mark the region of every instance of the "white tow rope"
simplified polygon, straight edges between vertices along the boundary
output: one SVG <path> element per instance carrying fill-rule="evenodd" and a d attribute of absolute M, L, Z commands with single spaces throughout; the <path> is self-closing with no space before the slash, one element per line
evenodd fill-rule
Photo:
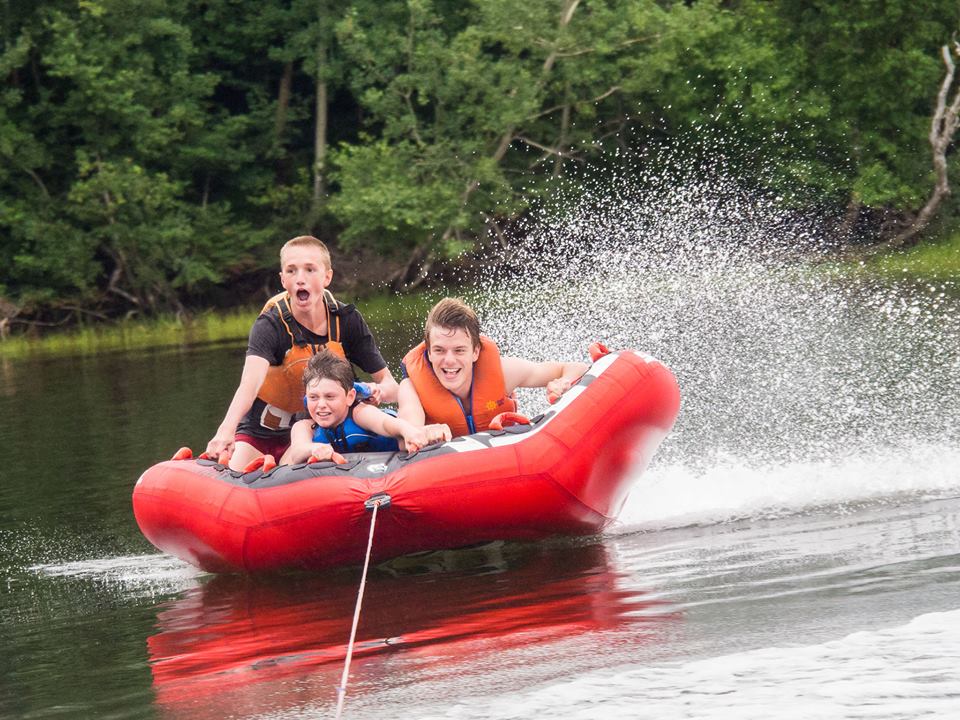
<path fill-rule="evenodd" d="M 354 645 L 361 609 L 367 574 L 371 553 L 377 513 L 382 501 L 378 499 L 371 499 L 372 514 L 366 554 L 353 619 L 344 666 L 340 682 L 336 689 L 337 693 L 337 703 L 335 719 L 339 720 L 342 714 Z"/>

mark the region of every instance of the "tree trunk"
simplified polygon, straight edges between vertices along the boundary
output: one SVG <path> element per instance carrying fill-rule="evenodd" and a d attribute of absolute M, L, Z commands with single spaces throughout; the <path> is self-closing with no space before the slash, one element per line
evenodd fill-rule
<path fill-rule="evenodd" d="M 960 57 L 960 43 L 955 42 L 952 49 L 946 45 L 941 48 L 941 54 L 947 70 L 939 91 L 928 137 L 932 151 L 932 161 L 936 177 L 935 185 L 930 197 L 910 226 L 888 241 L 872 246 L 869 252 L 874 253 L 901 248 L 915 241 L 922 230 L 928 225 L 942 201 L 950 192 L 946 154 L 957 128 L 960 109 L 960 87 L 956 90 L 948 105 L 949 94 L 954 80 L 956 67 L 953 58 L 954 53 Z"/>
<path fill-rule="evenodd" d="M 561 114 L 561 120 L 560 135 L 556 147 L 558 151 L 555 155 L 552 176 L 557 178 L 561 175 L 570 124 L 571 112 L 569 84 L 567 84 L 565 92 L 565 102 Z"/>
<path fill-rule="evenodd" d="M 315 125 L 314 160 L 314 176 L 311 213 L 315 218 L 321 207 L 326 193 L 325 174 L 325 159 L 327 148 L 328 105 L 327 94 L 327 84 L 325 79 L 326 63 L 326 47 L 320 42 L 317 49 L 316 83 Z"/>
<path fill-rule="evenodd" d="M 517 128 L 511 126 L 501 137 L 497 147 L 491 158 L 496 166 L 502 161 L 515 137 Z M 545 84 L 555 64 L 558 54 L 556 45 L 544 62 L 541 71 L 541 75 L 538 85 L 542 88 Z M 576 9 L 579 4 L 580 0 L 567 0 L 559 24 L 561 31 L 568 26 Z M 462 196 L 462 203 L 466 204 L 470 196 L 479 186 L 479 182 L 475 180 L 468 183 Z M 446 236 L 453 228 L 448 228 Z"/>
<path fill-rule="evenodd" d="M 282 144 L 282 140 L 286 125 L 288 111 L 291 93 L 293 66 L 293 62 L 291 60 L 285 64 L 278 90 L 273 139 L 274 147 L 279 148 Z"/>
<path fill-rule="evenodd" d="M 862 203 L 859 197 L 855 193 L 851 193 L 843 218 L 838 228 L 837 232 L 841 243 L 846 244 L 850 243 L 855 230 L 860 211 L 862 207 Z"/>

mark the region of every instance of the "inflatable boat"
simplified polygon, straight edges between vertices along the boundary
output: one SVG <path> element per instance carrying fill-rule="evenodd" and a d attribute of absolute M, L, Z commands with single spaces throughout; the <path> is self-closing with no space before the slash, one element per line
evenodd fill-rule
<path fill-rule="evenodd" d="M 601 531 L 617 517 L 627 495 L 676 419 L 680 401 L 676 379 L 661 362 L 633 350 L 610 353 L 593 351 L 594 362 L 580 380 L 546 412 L 529 420 L 520 416 L 488 430 L 414 452 L 348 454 L 346 463 L 303 463 L 239 473 L 211 460 L 187 458 L 162 462 L 146 470 L 133 489 L 133 509 L 142 533 L 158 548 L 210 572 L 259 572 L 289 569 L 316 569 L 363 562 L 373 507 L 378 513 L 371 558 L 376 562 L 419 551 L 451 549 L 493 540 L 532 541 L 555 535 L 590 535 Z"/>

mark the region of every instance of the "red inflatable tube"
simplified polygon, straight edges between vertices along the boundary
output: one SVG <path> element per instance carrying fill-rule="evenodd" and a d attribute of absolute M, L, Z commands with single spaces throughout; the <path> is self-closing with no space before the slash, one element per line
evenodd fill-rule
<path fill-rule="evenodd" d="M 679 392 L 673 374 L 657 360 L 630 350 L 601 356 L 575 386 L 532 423 L 468 436 L 412 454 L 382 453 L 347 455 L 347 464 L 318 463 L 276 467 L 270 471 L 234 472 L 208 459 L 163 461 L 144 472 L 132 492 L 135 517 L 145 537 L 161 550 L 211 572 L 260 572 L 292 568 L 315 569 L 362 562 L 366 548 L 371 497 L 380 500 L 373 554 L 374 562 L 417 551 L 453 548 L 491 540 L 535 540 L 554 535 L 586 535 L 598 533 L 617 516 L 630 489 L 673 424 L 679 408 Z"/>

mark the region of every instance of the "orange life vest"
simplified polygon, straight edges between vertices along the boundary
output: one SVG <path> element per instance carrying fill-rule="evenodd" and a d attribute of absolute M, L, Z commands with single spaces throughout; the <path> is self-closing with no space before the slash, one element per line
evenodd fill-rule
<path fill-rule="evenodd" d="M 424 410 L 427 424 L 443 423 L 449 426 L 454 437 L 487 430 L 490 422 L 496 415 L 506 411 L 515 412 L 517 407 L 514 397 L 507 394 L 498 346 L 487 337 L 481 335 L 481 348 L 478 359 L 473 366 L 470 407 L 466 409 L 458 397 L 443 387 L 437 378 L 428 360 L 425 343 L 422 342 L 407 353 L 403 360 L 405 374 L 412 381 Z"/>
<path fill-rule="evenodd" d="M 261 311 L 260 315 L 275 312 L 290 338 L 291 346 L 278 366 L 271 365 L 257 395 L 263 402 L 288 414 L 293 414 L 303 409 L 304 390 L 302 376 L 309 358 L 324 347 L 340 357 L 347 358 L 340 339 L 340 319 L 338 314 L 331 314 L 339 306 L 330 291 L 324 290 L 324 306 L 326 313 L 328 339 L 326 343 L 317 344 L 307 341 L 299 324 L 293 316 L 288 292 L 284 291 L 269 299 Z"/>

